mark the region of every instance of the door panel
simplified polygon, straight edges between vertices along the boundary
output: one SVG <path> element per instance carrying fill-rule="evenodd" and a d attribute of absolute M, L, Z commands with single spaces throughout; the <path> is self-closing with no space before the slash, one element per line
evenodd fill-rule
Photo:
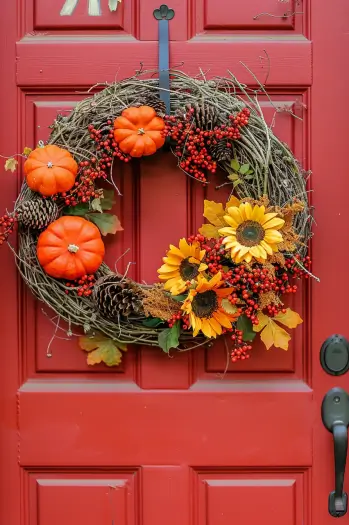
<path fill-rule="evenodd" d="M 175 17 L 170 26 L 171 65 L 193 75 L 224 76 L 229 70 L 251 87 L 258 85 L 245 64 L 267 88 L 271 99 L 260 97 L 265 117 L 306 168 L 312 167 L 317 224 L 313 246 L 314 271 L 323 281 L 303 287 L 292 305 L 303 316 L 304 324 L 295 330 L 290 351 L 254 348 L 251 361 L 227 366 L 226 348 L 220 341 L 210 350 L 167 356 L 155 348 L 130 348 L 121 368 L 88 367 L 75 339 L 68 340 L 64 323 L 53 338 L 58 320 L 34 300 L 18 280 L 11 252 L 4 247 L 0 253 L 3 274 L 2 293 L 3 349 L 0 376 L 0 522 L 9 525 L 114 524 L 146 525 L 227 525 L 236 522 L 240 525 L 328 525 L 332 520 L 327 511 L 327 495 L 333 488 L 332 436 L 321 426 L 320 405 L 326 391 L 336 385 L 346 387 L 347 377 L 328 377 L 320 368 L 318 354 L 322 341 L 335 332 L 346 334 L 348 285 L 337 265 L 349 252 L 345 225 L 348 218 L 346 156 L 349 119 L 347 105 L 336 108 L 337 100 L 345 101 L 348 72 L 340 61 L 348 47 L 345 20 L 349 20 L 349 7 L 341 0 L 329 9 L 326 0 L 294 2 L 245 0 L 244 4 L 222 0 L 174 1 Z M 56 114 L 71 110 L 92 85 L 132 75 L 136 69 L 157 67 L 157 24 L 151 12 L 160 5 L 154 0 L 122 1 L 116 14 L 108 11 L 107 0 L 100 0 L 100 15 L 88 15 L 89 0 L 79 0 L 72 15 L 59 15 L 65 0 L 23 0 L 5 3 L 0 21 L 1 57 L 4 72 L 0 100 L 3 123 L 0 133 L 0 153 L 7 155 L 46 138 Z M 176 168 L 176 160 L 166 153 L 137 164 L 117 167 L 114 176 L 122 195 L 114 207 L 125 229 L 107 242 L 107 263 L 124 272 L 130 262 L 129 275 L 140 281 L 152 282 L 168 243 L 193 232 L 201 225 L 203 199 L 225 200 L 226 189 L 215 190 L 222 180 L 221 175 L 205 189 L 187 178 Z M 0 199 L 1 208 L 11 208 L 21 179 L 2 173 Z M 283 16 L 287 10 L 298 14 Z M 291 119 L 290 110 L 300 118 Z"/>

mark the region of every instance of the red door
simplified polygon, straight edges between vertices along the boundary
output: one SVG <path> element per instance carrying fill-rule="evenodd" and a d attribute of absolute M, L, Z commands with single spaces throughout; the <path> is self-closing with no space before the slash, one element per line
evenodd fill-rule
<path fill-rule="evenodd" d="M 246 63 L 269 89 L 271 99 L 277 107 L 275 132 L 288 142 L 299 159 L 314 172 L 312 184 L 317 223 L 312 250 L 315 272 L 322 280 L 303 290 L 296 308 L 306 322 L 295 331 L 290 351 L 256 349 L 251 361 L 230 366 L 225 375 L 225 349 L 218 344 L 210 351 L 176 355 L 171 359 L 155 349 L 141 348 L 130 351 L 122 369 L 88 368 L 76 342 L 67 342 L 63 330 L 53 339 L 57 320 L 32 299 L 19 280 L 10 250 L 2 248 L 0 407 L 1 415 L 0 458 L 0 523 L 8 525 L 232 525 L 324 525 L 332 523 L 327 508 L 328 493 L 334 489 L 333 438 L 321 423 L 320 408 L 324 394 L 335 385 L 349 389 L 348 376 L 327 376 L 320 366 L 319 350 L 323 341 L 334 332 L 348 336 L 346 258 L 349 254 L 347 227 L 349 218 L 347 158 L 349 123 L 347 99 L 349 46 L 347 26 L 349 11 L 347 2 L 273 0 L 236 2 L 225 0 L 172 0 L 175 16 L 171 24 L 171 65 L 197 76 L 199 66 L 208 76 L 225 75 L 229 68 L 243 83 L 254 83 L 242 63 Z M 122 0 L 116 13 L 109 12 L 107 0 L 97 3 L 79 0 L 71 15 L 64 0 L 22 0 L 2 3 L 0 113 L 2 117 L 0 132 L 1 154 L 8 155 L 47 137 L 48 127 L 59 112 L 70 110 L 91 85 L 132 75 L 142 61 L 147 69 L 157 66 L 157 26 L 151 12 L 159 6 L 157 0 Z M 108 261 L 111 265 L 127 248 L 131 249 L 123 263 L 134 261 L 132 278 L 152 282 L 167 244 L 196 230 L 201 220 L 204 190 L 178 172 L 170 155 L 143 163 L 140 175 L 127 166 L 119 178 L 124 196 L 119 202 L 119 215 L 126 230 L 108 245 Z M 10 208 L 17 193 L 20 176 L 1 174 L 0 208 Z M 262 103 L 269 122 L 275 117 L 273 107 L 266 98 Z M 205 196 L 218 201 L 217 192 L 209 188 Z M 290 118 L 286 108 L 291 108 L 302 120 Z M 158 221 L 170 213 L 172 220 Z"/>

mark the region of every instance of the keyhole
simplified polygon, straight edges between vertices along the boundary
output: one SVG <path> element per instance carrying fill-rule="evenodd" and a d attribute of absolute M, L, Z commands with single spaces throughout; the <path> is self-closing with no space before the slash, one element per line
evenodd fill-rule
<path fill-rule="evenodd" d="M 333 400 L 334 402 L 334 403 L 338 404 L 340 401 L 340 397 L 339 396 L 335 396 Z"/>

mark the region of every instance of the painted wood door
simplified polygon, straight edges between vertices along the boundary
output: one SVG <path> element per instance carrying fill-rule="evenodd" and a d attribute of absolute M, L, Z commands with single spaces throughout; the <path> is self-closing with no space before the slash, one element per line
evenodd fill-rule
<path fill-rule="evenodd" d="M 66 341 L 62 330 L 50 345 L 57 321 L 33 300 L 19 281 L 10 251 L 3 247 L 0 253 L 2 270 L 0 400 L 1 429 L 0 450 L 0 523 L 8 525 L 164 525 L 304 525 L 324 525 L 332 523 L 327 511 L 328 492 L 334 489 L 332 439 L 321 423 L 320 407 L 323 396 L 333 386 L 349 387 L 347 375 L 336 379 L 326 375 L 319 365 L 319 350 L 322 342 L 334 331 L 348 336 L 346 258 L 349 254 L 347 193 L 349 189 L 346 152 L 349 133 L 349 110 L 346 101 L 348 81 L 348 3 L 342 0 L 330 4 L 325 0 L 247 0 L 241 3 L 224 0 L 174 0 L 175 19 L 171 22 L 171 65 L 192 74 L 225 75 L 229 68 L 244 83 L 254 83 L 242 63 L 247 64 L 262 81 L 266 80 L 273 103 L 280 109 L 275 118 L 275 132 L 288 142 L 305 166 L 314 169 L 312 184 L 317 223 L 312 252 L 314 271 L 322 281 L 302 291 L 297 307 L 306 322 L 296 331 L 290 351 L 256 349 L 250 362 L 230 366 L 225 376 L 225 351 L 219 344 L 209 351 L 168 357 L 148 348 L 131 349 L 122 369 L 88 368 L 75 342 Z M 147 69 L 157 66 L 157 27 L 152 15 L 157 0 L 123 0 L 115 14 L 108 11 L 107 0 L 65 2 L 61 0 L 22 0 L 2 3 L 1 29 L 0 154 L 9 155 L 48 136 L 48 127 L 58 113 L 70 110 L 92 84 L 127 77 L 143 64 Z M 194 231 L 200 223 L 204 196 L 218 200 L 213 188 L 205 191 L 178 172 L 173 158 L 166 154 L 143 164 L 139 173 L 127 165 L 117 174 L 124 197 L 118 201 L 118 212 L 126 231 L 108 244 L 107 262 L 111 265 L 130 247 L 125 264 L 132 260 L 132 277 L 151 282 L 168 243 Z M 0 208 L 11 207 L 22 175 L 1 174 Z M 269 122 L 276 114 L 267 99 L 262 103 Z M 286 110 L 290 108 L 304 120 L 292 119 Z"/>

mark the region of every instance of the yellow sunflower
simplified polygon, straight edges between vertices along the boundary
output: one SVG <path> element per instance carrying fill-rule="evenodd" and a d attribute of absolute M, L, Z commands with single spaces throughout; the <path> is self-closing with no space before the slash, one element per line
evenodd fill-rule
<path fill-rule="evenodd" d="M 188 243 L 186 239 L 182 238 L 179 242 L 179 247 L 171 245 L 169 250 L 163 260 L 164 264 L 158 269 L 159 279 L 165 281 L 164 286 L 165 290 L 169 291 L 173 295 L 178 295 L 184 292 L 188 287 L 193 279 L 195 279 L 200 273 L 207 269 L 207 265 L 201 262 L 206 254 L 205 250 L 200 250 L 200 246 L 198 242 Z"/>
<path fill-rule="evenodd" d="M 197 281 L 198 283 L 195 289 L 190 290 L 187 298 L 182 305 L 182 310 L 189 315 L 190 325 L 193 330 L 193 335 L 196 336 L 200 329 L 207 338 L 215 338 L 222 333 L 223 327 L 229 329 L 238 316 L 226 312 L 222 306 L 222 300 L 227 297 L 233 292 L 233 288 L 221 288 L 224 282 L 219 271 L 209 282 L 203 275 L 199 275 Z"/>
<path fill-rule="evenodd" d="M 279 231 L 283 226 L 285 221 L 276 215 L 278 213 L 265 213 L 265 206 L 255 205 L 253 208 L 250 203 L 246 202 L 239 205 L 228 208 L 228 215 L 224 215 L 224 219 L 230 226 L 219 229 L 220 234 L 225 236 L 223 242 L 226 246 L 226 248 L 231 249 L 231 258 L 235 263 L 239 263 L 245 260 L 248 263 L 254 258 L 260 261 L 266 260 L 268 256 L 278 251 L 278 246 L 283 240 L 283 236 Z"/>

